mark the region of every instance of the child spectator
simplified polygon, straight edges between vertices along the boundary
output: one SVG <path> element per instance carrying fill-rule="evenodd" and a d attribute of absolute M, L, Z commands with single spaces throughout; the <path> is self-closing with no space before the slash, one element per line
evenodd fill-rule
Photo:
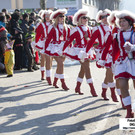
<path fill-rule="evenodd" d="M 38 70 L 40 68 L 36 65 L 35 58 L 35 53 L 33 48 L 31 44 L 33 40 L 34 42 L 35 38 L 35 27 L 32 25 L 30 25 L 29 30 L 25 37 L 26 41 L 26 46 L 25 47 L 26 53 L 28 57 L 28 71 L 33 72 L 34 70 Z"/>
<path fill-rule="evenodd" d="M 5 53 L 4 62 L 7 74 L 8 74 L 7 77 L 12 77 L 13 75 L 14 60 L 14 56 L 13 45 L 15 41 L 16 40 L 12 40 L 12 42 L 10 39 L 6 45 L 5 49 Z"/>
<path fill-rule="evenodd" d="M 25 45 L 26 54 L 28 57 L 28 71 L 33 72 L 34 72 L 33 68 L 34 64 L 34 54 L 33 49 L 31 45 L 31 44 L 33 37 L 32 35 L 28 33 L 28 35 L 27 33 L 25 38 L 26 40 L 26 47 Z"/>

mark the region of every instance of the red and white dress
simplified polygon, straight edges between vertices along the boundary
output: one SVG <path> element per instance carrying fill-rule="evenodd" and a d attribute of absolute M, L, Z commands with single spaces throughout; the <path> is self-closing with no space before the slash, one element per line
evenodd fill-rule
<path fill-rule="evenodd" d="M 129 79 L 130 78 L 135 79 L 135 51 L 131 52 L 130 51 L 130 55 L 132 55 L 132 58 L 130 58 L 129 53 L 126 52 L 124 48 L 124 46 L 125 42 L 129 41 L 130 43 L 134 45 L 135 43 L 135 33 L 131 28 L 130 30 L 123 32 L 125 31 L 119 31 L 117 35 L 114 39 L 113 44 L 113 52 L 112 56 L 113 58 L 113 62 L 115 65 L 115 70 L 114 75 L 115 73 L 115 79 L 121 78 L 125 78 Z"/>
<path fill-rule="evenodd" d="M 50 56 L 61 56 L 62 54 L 62 52 L 63 46 L 66 40 L 68 40 L 68 38 L 70 34 L 70 29 L 68 25 L 64 25 L 66 26 L 64 28 L 63 24 L 58 24 L 58 25 L 56 28 L 54 25 L 50 25 L 48 29 L 48 36 L 45 43 L 45 49 L 44 53 Z"/>
<path fill-rule="evenodd" d="M 92 37 L 90 41 L 89 40 L 86 50 L 86 54 L 93 45 L 97 38 L 99 43 L 98 48 L 97 46 L 95 50 L 96 52 L 96 58 L 97 64 L 100 59 L 101 59 L 103 50 L 104 50 L 107 45 L 107 43 L 111 44 L 109 43 L 112 42 L 111 32 L 111 28 L 109 26 L 102 23 L 101 24 L 101 25 L 94 27 L 92 33 Z M 104 66 L 107 68 L 111 68 L 112 63 L 111 48 L 110 49 L 108 52 Z M 97 66 L 99 67 L 98 64 Z"/>
<path fill-rule="evenodd" d="M 64 55 L 72 60 L 75 60 L 82 61 L 82 56 L 84 53 L 82 52 L 86 52 L 86 48 L 87 44 L 91 37 L 91 28 L 87 26 L 81 25 L 82 26 L 78 26 L 72 29 L 70 35 L 68 42 L 67 40 L 66 42 L 63 49 L 64 51 Z M 92 48 L 87 55 L 88 56 L 84 56 L 84 59 L 93 59 L 95 58 L 94 51 Z M 70 47 L 69 45 L 70 45 L 73 40 L 75 42 L 74 45 Z"/>
<path fill-rule="evenodd" d="M 106 58 L 108 53 L 108 51 L 111 56 L 112 58 L 112 51 L 113 47 L 112 49 L 113 40 L 116 36 L 119 31 L 119 28 L 118 27 L 114 27 L 112 30 L 112 32 L 108 37 L 108 38 L 106 42 L 106 46 L 103 50 L 101 56 L 101 60 L 106 61 Z M 115 66 L 115 65 L 112 61 L 111 69 L 112 67 L 112 71 L 114 74 Z M 111 34 L 112 34 L 112 35 L 111 36 Z"/>
<path fill-rule="evenodd" d="M 50 24 L 50 22 L 46 22 L 44 23 L 40 23 L 36 29 L 35 45 L 35 49 L 41 52 L 42 53 L 43 53 L 45 41 L 48 33 L 48 28 Z"/>

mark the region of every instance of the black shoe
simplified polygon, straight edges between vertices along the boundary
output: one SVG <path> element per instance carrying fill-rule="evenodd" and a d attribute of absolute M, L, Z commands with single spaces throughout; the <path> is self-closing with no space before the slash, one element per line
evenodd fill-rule
<path fill-rule="evenodd" d="M 21 70 L 21 68 L 17 67 L 15 68 L 13 69 L 15 70 Z"/>
<path fill-rule="evenodd" d="M 13 75 L 7 75 L 7 77 L 13 77 Z"/>
<path fill-rule="evenodd" d="M 34 70 L 38 70 L 40 68 L 38 66 L 34 66 L 33 68 Z"/>
<path fill-rule="evenodd" d="M 28 72 L 34 72 L 34 70 L 32 69 L 28 69 Z"/>

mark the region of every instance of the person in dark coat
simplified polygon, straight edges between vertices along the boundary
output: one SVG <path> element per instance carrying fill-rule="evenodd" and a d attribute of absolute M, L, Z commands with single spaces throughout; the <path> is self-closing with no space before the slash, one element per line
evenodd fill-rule
<path fill-rule="evenodd" d="M 15 29 L 14 27 L 15 32 L 14 37 L 13 35 L 12 39 L 15 40 L 14 47 L 13 47 L 15 54 L 15 68 L 13 69 L 17 70 L 21 70 L 22 68 L 22 63 L 23 49 L 23 37 L 22 36 L 23 32 L 21 28 L 20 27 L 16 27 Z"/>
<path fill-rule="evenodd" d="M 11 25 L 10 29 L 10 33 L 13 37 L 15 34 L 15 29 L 13 28 L 20 27 L 19 25 L 19 21 L 18 23 L 20 16 L 18 13 L 13 13 L 11 16 L 10 27 Z"/>
<path fill-rule="evenodd" d="M 23 54 L 23 67 L 26 68 L 28 67 L 28 63 L 27 59 L 28 59 L 26 54 L 25 45 L 26 47 L 26 43 L 25 40 L 26 42 L 25 36 L 28 32 L 29 28 L 28 21 L 29 23 L 29 15 L 30 14 L 26 13 L 22 15 L 23 19 L 21 24 L 20 25 L 21 28 L 23 32 L 22 36 L 23 34 L 23 43 L 24 47 Z"/>
<path fill-rule="evenodd" d="M 31 45 L 31 44 L 33 37 L 31 34 L 27 34 L 25 40 L 26 38 L 26 46 L 25 47 L 26 53 L 28 57 L 28 71 L 30 72 L 34 72 L 34 70 L 32 69 L 34 65 L 34 51 Z"/>
<path fill-rule="evenodd" d="M 0 68 L 1 66 L 0 70 L 4 70 L 4 60 L 5 48 L 7 41 L 7 31 L 4 26 L 0 26 L 0 66 L 1 64 Z"/>

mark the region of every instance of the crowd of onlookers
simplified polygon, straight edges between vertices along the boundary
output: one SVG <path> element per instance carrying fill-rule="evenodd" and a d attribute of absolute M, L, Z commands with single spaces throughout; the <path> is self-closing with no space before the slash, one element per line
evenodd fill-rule
<path fill-rule="evenodd" d="M 23 14 L 17 9 L 12 13 L 13 14 L 9 13 L 7 9 L 2 9 L 2 11 L 0 13 L 0 70 L 5 73 L 4 62 L 5 48 L 5 44 L 9 42 L 10 40 L 14 40 L 13 48 L 15 55 L 14 60 L 15 58 L 14 70 L 20 70 L 24 68 L 28 68 L 28 71 L 30 71 L 30 68 L 35 70 L 39 69 L 37 65 L 40 62 L 35 60 L 34 58 L 34 62 L 33 67 L 28 67 L 28 52 L 29 46 L 28 48 L 29 39 L 30 39 L 34 40 L 36 24 L 37 24 L 40 19 L 41 22 L 41 18 L 35 12 L 27 13 L 23 13 Z M 32 56 L 35 57 L 35 51 Z M 2 29 L 5 28 L 4 30 Z"/>

